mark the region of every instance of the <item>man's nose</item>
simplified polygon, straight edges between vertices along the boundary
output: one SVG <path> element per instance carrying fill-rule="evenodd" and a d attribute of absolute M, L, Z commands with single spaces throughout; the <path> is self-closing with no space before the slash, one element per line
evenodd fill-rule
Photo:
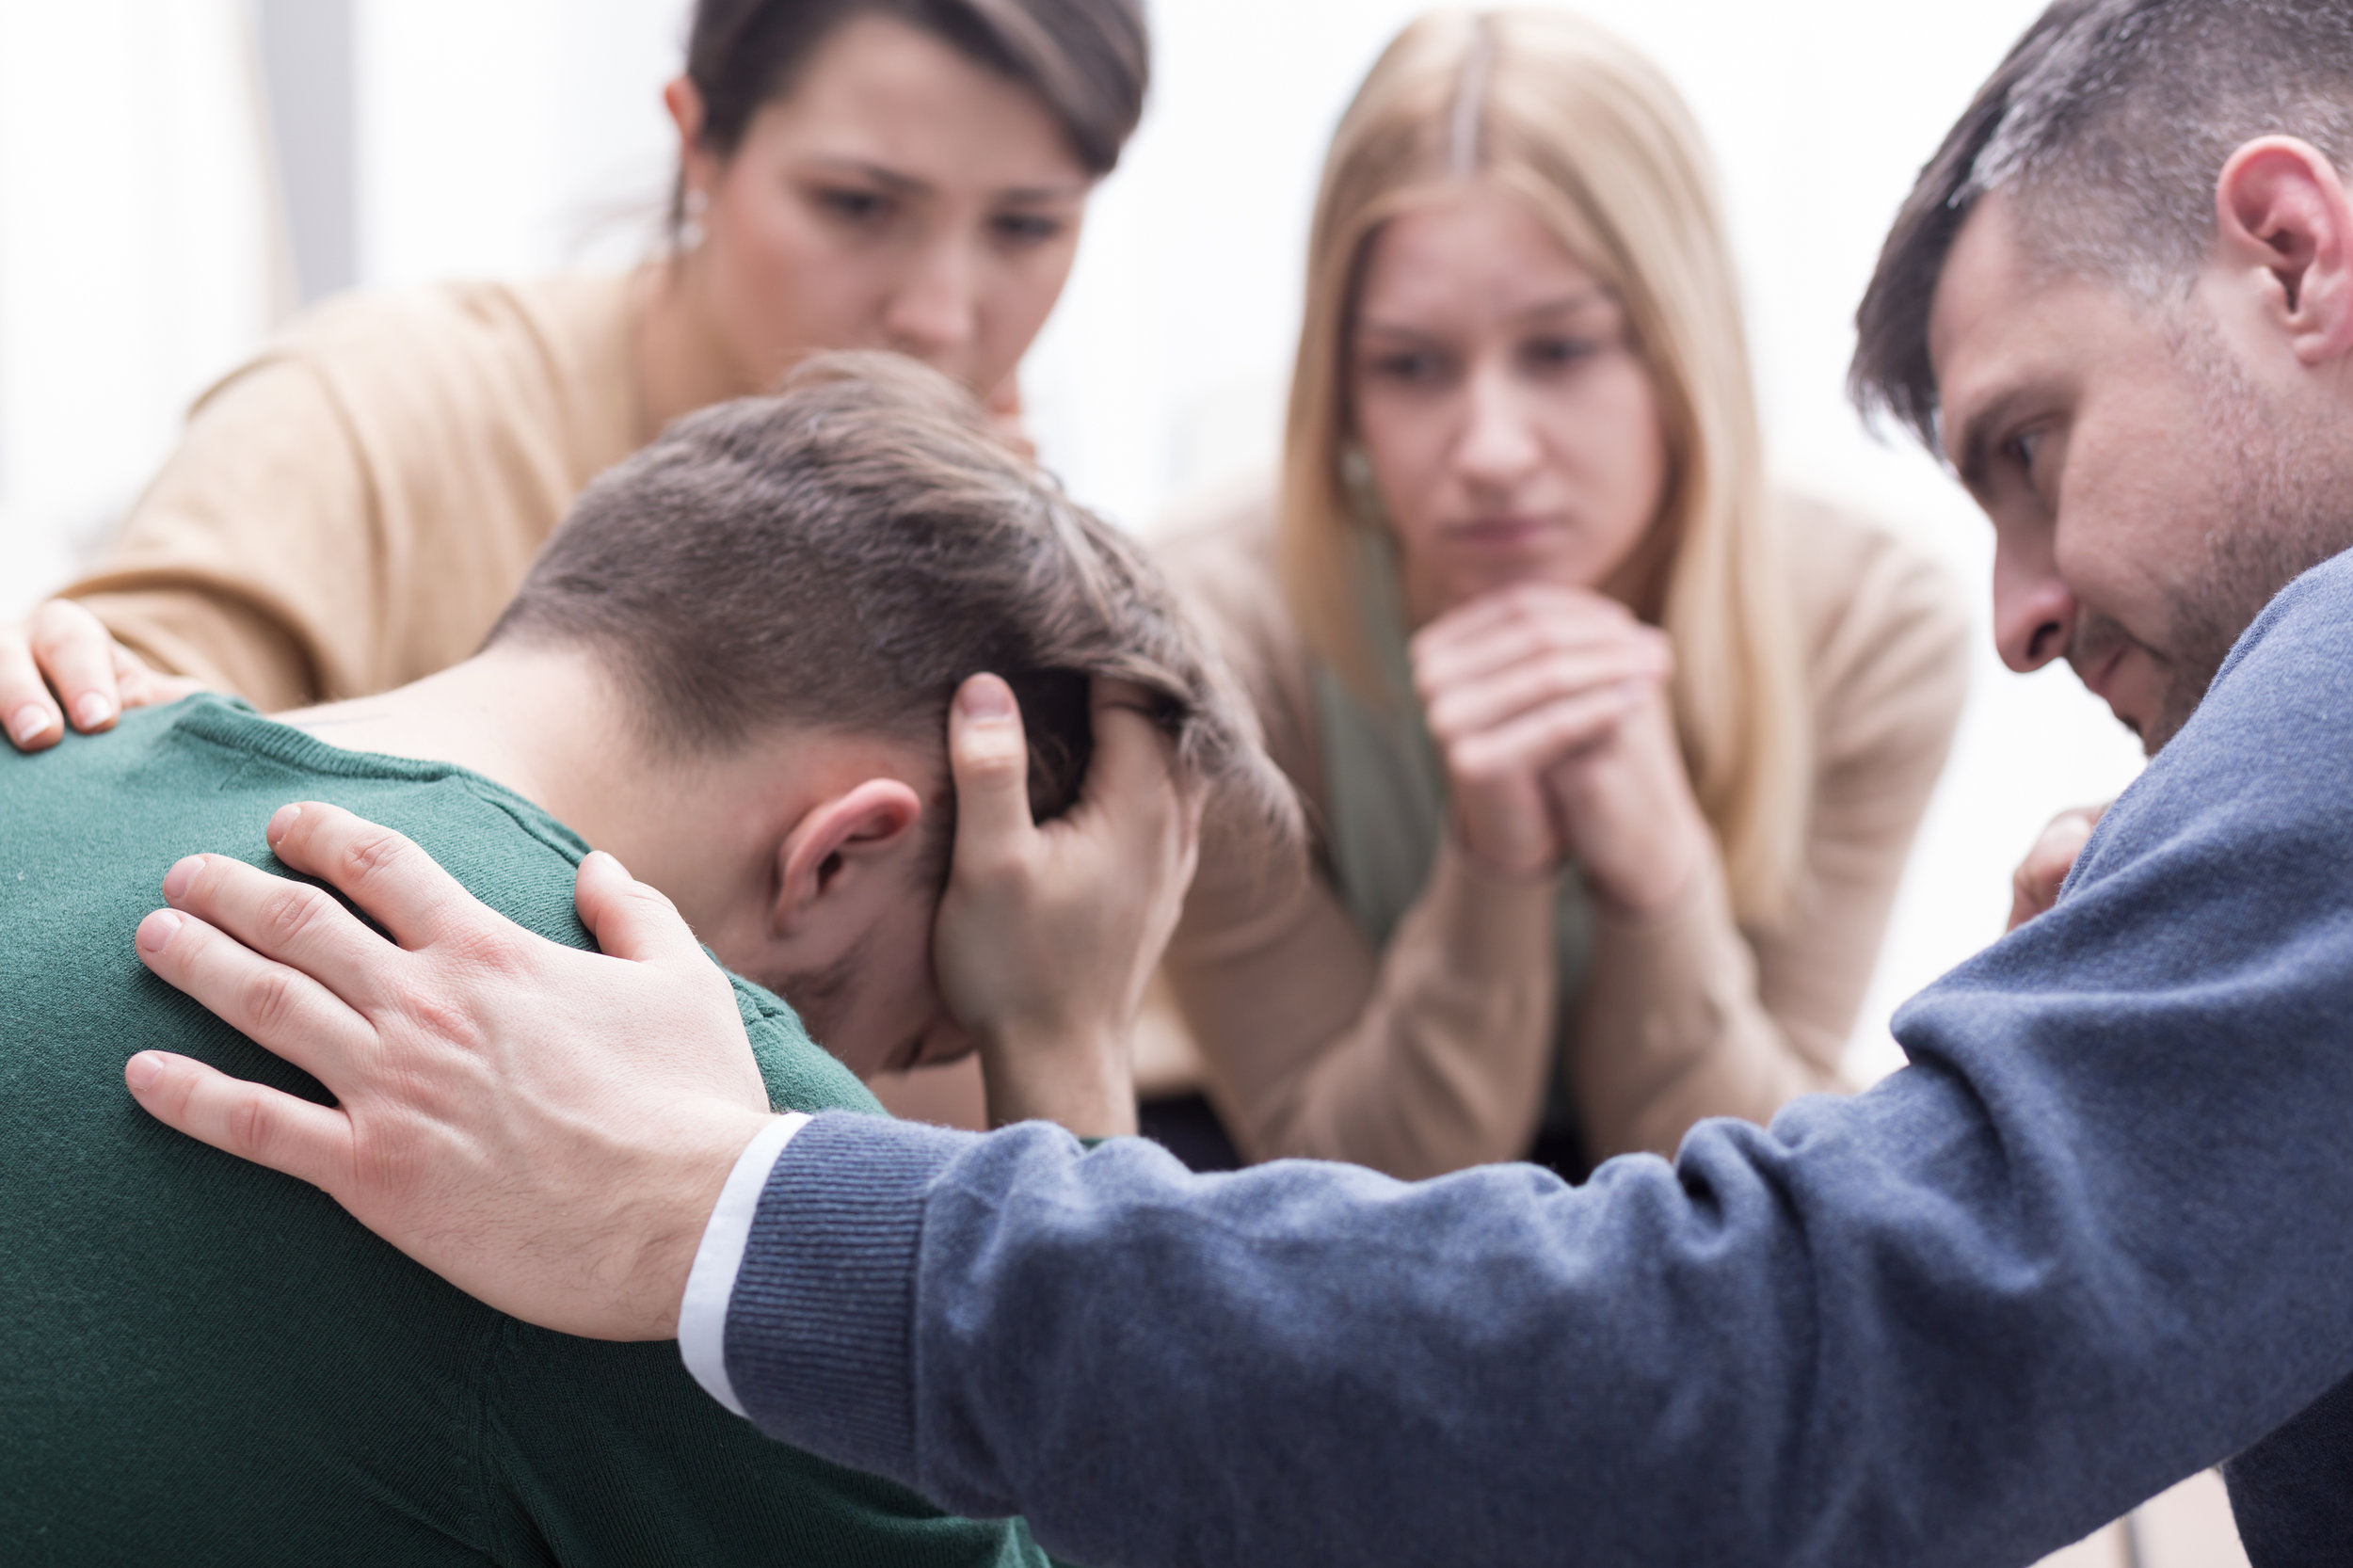
<path fill-rule="evenodd" d="M 1994 574 L 1993 631 L 1998 651 L 2007 666 L 2021 674 L 2035 670 L 2068 653 L 2074 635 L 2080 608 L 2046 550 L 2006 544 L 1997 549 Z"/>
<path fill-rule="evenodd" d="M 969 344 L 977 335 L 978 302 L 974 260 L 962 243 L 944 238 L 924 249 L 887 306 L 884 325 L 894 348 L 951 371 L 956 367 L 943 363 Z"/>
<path fill-rule="evenodd" d="M 1476 488 L 1496 488 L 1512 486 L 1527 477 L 1542 461 L 1543 448 L 1522 390 L 1499 368 L 1477 368 L 1466 382 L 1465 424 L 1455 453 L 1455 465 L 1463 479 Z"/>

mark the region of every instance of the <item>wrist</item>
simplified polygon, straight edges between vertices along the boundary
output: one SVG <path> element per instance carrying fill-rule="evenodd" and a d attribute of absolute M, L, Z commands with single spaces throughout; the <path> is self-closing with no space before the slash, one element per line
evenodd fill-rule
<path fill-rule="evenodd" d="M 1634 852 L 1619 854 L 1610 862 L 1588 861 L 1582 867 L 1597 897 L 1616 914 L 1636 919 L 1653 918 L 1673 908 L 1689 893 L 1713 845 L 1709 831 L 1693 805 L 1688 813 L 1678 812 L 1671 820 L 1676 824 L 1656 835 L 1629 835 L 1616 841 Z"/>
<path fill-rule="evenodd" d="M 1450 820 L 1448 840 L 1465 866 L 1485 880 L 1515 884 L 1527 884 L 1552 880 L 1560 873 L 1562 862 L 1560 856 L 1533 846 L 1511 846 L 1484 838 L 1458 814 Z"/>
<path fill-rule="evenodd" d="M 623 1240 L 629 1250 L 614 1262 L 621 1280 L 632 1332 L 608 1336 L 618 1338 L 659 1339 L 677 1337 L 680 1308 L 702 1240 L 730 1176 L 745 1149 L 778 1118 L 717 1101 L 689 1109 L 663 1137 L 659 1150 L 637 1161 L 638 1170 L 624 1182 L 616 1182 L 616 1211 L 608 1233 Z"/>
<path fill-rule="evenodd" d="M 1080 1138 L 1132 1136 L 1137 1128 L 1131 1035 L 1128 1031 L 1064 1025 L 1018 1027 L 985 1032 L 976 1035 L 991 1127 L 1034 1120 L 1052 1121 Z"/>
<path fill-rule="evenodd" d="M 1651 919 L 1667 912 L 1683 901 L 1696 879 L 1699 858 L 1695 850 L 1665 862 L 1652 859 L 1621 879 L 1595 879 L 1594 890 L 1612 913 L 1634 920 Z"/>

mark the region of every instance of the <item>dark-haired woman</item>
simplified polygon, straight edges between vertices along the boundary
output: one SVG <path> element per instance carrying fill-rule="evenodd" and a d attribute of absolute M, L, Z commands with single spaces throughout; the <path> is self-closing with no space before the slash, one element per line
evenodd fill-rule
<path fill-rule="evenodd" d="M 266 711 L 376 693 L 445 667 L 472 652 L 580 488 L 685 411 L 764 388 L 808 353 L 854 346 L 899 349 L 951 374 L 1013 417 L 1017 366 L 1066 280 L 1089 190 L 1114 164 L 1141 112 L 1149 61 L 1141 0 L 699 0 L 683 73 L 664 93 L 681 145 L 670 254 L 627 275 L 456 285 L 328 303 L 210 392 L 101 567 L 20 629 L 0 629 L 0 727 L 22 748 L 54 744 L 67 722 L 93 730 L 182 678 L 248 697 Z"/>

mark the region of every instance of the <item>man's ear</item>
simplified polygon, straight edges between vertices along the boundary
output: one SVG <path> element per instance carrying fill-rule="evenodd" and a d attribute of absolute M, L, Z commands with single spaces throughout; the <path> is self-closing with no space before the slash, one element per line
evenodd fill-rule
<path fill-rule="evenodd" d="M 909 862 L 920 850 L 921 799 L 912 787 L 895 778 L 872 778 L 814 806 L 796 823 L 778 849 L 780 886 L 774 916 L 775 935 L 785 937 L 799 935 L 878 886 L 895 894 L 910 885 Z"/>
<path fill-rule="evenodd" d="M 2353 208 L 2340 176 L 2328 158 L 2308 143 L 2290 136 L 2265 136 L 2243 145 L 2227 163 L 2217 184 L 2217 248 L 2225 266 L 2253 268 L 2265 280 L 2266 312 L 2289 336 L 2298 359 L 2312 366 L 2353 354 Z"/>

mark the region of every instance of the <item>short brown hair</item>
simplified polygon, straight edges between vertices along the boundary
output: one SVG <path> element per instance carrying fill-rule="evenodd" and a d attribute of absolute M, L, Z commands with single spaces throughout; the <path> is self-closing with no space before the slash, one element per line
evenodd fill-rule
<path fill-rule="evenodd" d="M 1142 0 L 697 0 L 689 31 L 684 72 L 704 103 L 701 143 L 723 159 L 732 156 L 761 106 L 792 91 L 807 62 L 843 23 L 865 15 L 891 18 L 936 37 L 968 58 L 1032 91 L 1052 116 L 1080 164 L 1098 178 L 1111 172 L 1140 120 L 1150 74 L 1149 40 Z M 675 234 L 684 218 L 682 176 L 673 194 L 671 224 Z"/>
<path fill-rule="evenodd" d="M 586 645 L 621 679 L 648 744 L 716 752 L 779 724 L 938 741 L 954 690 L 973 673 L 995 672 L 1014 686 L 1030 736 L 1032 808 L 1045 821 L 1075 803 L 1091 752 L 1090 681 L 1109 677 L 1140 686 L 1176 746 L 1185 778 L 1240 792 L 1277 838 L 1296 839 L 1296 804 L 1257 743 L 1256 723 L 1210 648 L 1144 552 L 989 434 L 977 403 L 942 375 L 894 355 L 821 356 L 793 373 L 781 394 L 724 404 L 680 421 L 653 444 L 591 484 L 546 548 L 488 640 Z"/>
<path fill-rule="evenodd" d="M 2353 10 L 2341 0 L 2058 0 L 2023 36 L 1951 131 L 1900 210 L 1859 312 L 1849 391 L 1865 414 L 1890 413 L 1937 448 L 1938 394 L 1927 340 L 1937 280 L 1976 201 L 1997 189 L 2015 194 L 2025 239 L 2041 260 L 2069 273 L 2109 279 L 2150 299 L 2193 276 L 2213 238 L 2215 184 L 2230 155 L 2248 141 L 2274 133 L 2303 137 L 2342 168 L 2353 158 Z"/>

